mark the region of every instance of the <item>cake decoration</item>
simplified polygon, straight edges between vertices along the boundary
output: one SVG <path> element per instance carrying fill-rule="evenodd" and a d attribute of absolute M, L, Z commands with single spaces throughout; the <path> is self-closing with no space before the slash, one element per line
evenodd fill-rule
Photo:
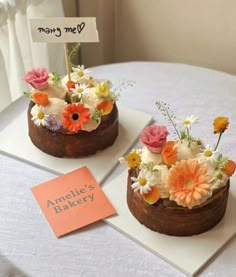
<path fill-rule="evenodd" d="M 236 163 L 225 156 L 219 150 L 219 144 L 224 133 L 229 128 L 229 121 L 227 117 L 215 117 L 213 124 L 213 132 L 218 136 L 215 143 L 204 145 L 203 139 L 195 138 L 191 135 L 191 130 L 194 124 L 198 122 L 198 118 L 192 115 L 178 120 L 167 104 L 162 102 L 156 102 L 158 108 L 173 128 L 176 140 L 167 140 L 169 132 L 165 126 L 153 125 L 145 128 L 141 133 L 139 138 L 143 145 L 143 148 L 136 148 L 120 159 L 120 163 L 127 163 L 129 170 L 127 199 L 129 208 L 133 215 L 143 224 L 153 230 L 170 235 L 182 236 L 187 235 L 194 235 L 205 231 L 211 228 L 218 223 L 223 216 L 225 211 L 227 201 L 229 182 L 230 177 L 235 173 Z M 206 214 L 210 202 L 224 192 L 224 198 L 219 198 L 218 201 L 226 204 L 218 211 L 218 218 L 212 219 L 205 216 L 210 223 L 202 223 L 202 227 L 190 228 L 196 224 L 189 215 L 198 213 L 201 218 L 201 212 Z M 214 207 L 211 203 L 210 213 L 217 213 L 217 205 Z"/>
<path fill-rule="evenodd" d="M 91 71 L 87 69 L 82 65 L 74 66 L 71 65 L 71 72 L 69 77 L 68 75 L 61 79 L 58 73 L 50 72 L 45 68 L 37 68 L 33 69 L 26 74 L 23 79 L 31 86 L 31 91 L 23 93 L 31 99 L 31 101 L 28 112 L 29 135 L 33 143 L 41 150 L 51 155 L 59 157 L 78 157 L 92 154 L 113 144 L 118 135 L 118 113 L 116 103 L 119 93 L 113 90 L 112 83 L 108 80 L 100 80 L 96 79 L 91 75 Z"/>
<path fill-rule="evenodd" d="M 104 115 L 108 115 L 112 111 L 114 103 L 116 102 L 118 95 L 111 90 L 111 82 L 95 80 L 90 74 L 89 76 L 90 71 L 84 68 L 84 66 L 71 67 L 73 71 L 69 81 L 67 77 L 61 80 L 58 74 L 54 73 L 49 73 L 46 68 L 36 68 L 28 72 L 23 79 L 32 86 L 32 91 L 24 94 L 30 97 L 35 104 L 31 111 L 32 119 L 37 126 L 44 126 L 55 131 L 59 129 L 59 127 L 67 132 L 76 133 L 80 130 L 91 131 L 97 128 L 101 122 L 101 117 Z"/>

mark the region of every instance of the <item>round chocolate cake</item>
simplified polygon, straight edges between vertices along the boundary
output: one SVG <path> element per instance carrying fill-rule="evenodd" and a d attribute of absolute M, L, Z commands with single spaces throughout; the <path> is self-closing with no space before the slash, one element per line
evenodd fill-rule
<path fill-rule="evenodd" d="M 191 209 L 186 207 L 178 206 L 175 202 L 168 199 L 161 199 L 153 205 L 151 205 L 145 202 L 139 192 L 134 191 L 131 186 L 133 182 L 130 177 L 135 175 L 134 171 L 130 170 L 128 175 L 127 196 L 127 202 L 129 209 L 135 218 L 142 224 L 154 231 L 164 234 L 174 236 L 193 236 L 207 231 L 214 227 L 224 216 L 227 204 L 229 189 L 229 180 L 227 185 L 215 193 L 212 197 L 202 204 Z"/>
<path fill-rule="evenodd" d="M 216 144 L 212 146 L 208 145 L 205 146 L 202 140 L 191 137 L 189 125 L 197 119 L 193 116 L 187 118 L 184 122 L 180 123 L 180 132 L 178 135 L 179 139 L 173 140 L 166 140 L 169 133 L 165 125 L 155 125 L 149 126 L 143 129 L 140 135 L 140 141 L 145 145 L 141 148 L 134 148 L 122 158 L 120 158 L 120 162 L 127 162 L 128 167 L 127 194 L 127 201 L 128 207 L 133 216 L 142 224 L 153 231 L 172 236 L 191 236 L 200 234 L 211 229 L 220 222 L 226 212 L 230 183 L 230 177 L 234 174 L 236 167 L 236 163 L 216 150 L 222 134 L 228 127 L 228 119 L 225 117 L 219 117 L 214 120 L 214 131 L 218 136 L 218 140 Z M 159 103 L 160 109 L 165 115 L 170 113 L 167 106 Z M 177 133 L 177 124 L 173 123 Z"/>
<path fill-rule="evenodd" d="M 26 96 L 30 97 L 30 102 L 27 114 L 28 120 L 29 137 L 34 145 L 41 150 L 46 153 L 53 156 L 62 158 L 66 157 L 71 158 L 77 158 L 94 154 L 98 151 L 106 148 L 112 145 L 118 136 L 118 110 L 116 105 L 117 95 L 113 89 L 110 80 L 101 80 L 93 78 L 90 74 L 90 71 L 79 65 L 71 68 L 73 70 L 61 80 L 60 75 L 55 72 L 50 72 L 45 68 L 37 68 L 33 69 L 26 74 L 23 79 L 32 87 L 30 92 L 23 92 Z"/>
<path fill-rule="evenodd" d="M 29 136 L 34 145 L 44 152 L 50 155 L 57 157 L 64 158 L 62 157 L 76 158 L 90 155 L 95 153 L 99 150 L 105 149 L 113 144 L 117 137 L 119 128 L 118 123 L 118 110 L 115 104 L 112 111 L 110 114 L 102 116 L 100 126 L 99 124 L 98 128 L 90 132 L 81 130 L 77 133 L 73 134 L 62 130 L 53 131 L 43 126 L 39 126 L 35 125 L 32 119 L 31 110 L 35 103 L 31 101 L 28 110 L 28 120 Z"/>

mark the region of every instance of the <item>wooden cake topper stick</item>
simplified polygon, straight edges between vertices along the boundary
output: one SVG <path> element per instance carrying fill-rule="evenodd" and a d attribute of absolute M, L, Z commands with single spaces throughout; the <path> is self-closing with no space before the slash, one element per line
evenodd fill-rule
<path fill-rule="evenodd" d="M 68 81 L 72 80 L 71 79 L 70 72 L 70 67 L 68 53 L 68 47 L 67 43 L 64 43 L 64 52 L 65 56 L 66 68 L 68 77 Z"/>

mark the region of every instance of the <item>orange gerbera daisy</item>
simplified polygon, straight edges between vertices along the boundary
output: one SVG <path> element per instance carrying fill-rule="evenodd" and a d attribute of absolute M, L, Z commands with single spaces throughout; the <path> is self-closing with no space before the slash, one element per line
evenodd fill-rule
<path fill-rule="evenodd" d="M 89 114 L 89 109 L 84 107 L 84 105 L 80 103 L 78 104 L 72 103 L 65 107 L 63 114 L 62 112 L 63 118 L 63 122 L 62 120 L 63 127 L 68 129 L 71 132 L 78 132 L 82 127 L 84 123 L 88 122 L 90 117 Z"/>
<path fill-rule="evenodd" d="M 210 188 L 210 179 L 207 173 L 207 169 L 204 165 L 200 163 L 195 159 L 191 159 L 189 160 L 183 160 L 177 163 L 170 169 L 169 174 L 167 181 L 167 186 L 169 190 L 170 194 L 170 200 L 174 200 L 177 204 L 186 207 L 191 208 L 200 204 L 211 195 Z"/>

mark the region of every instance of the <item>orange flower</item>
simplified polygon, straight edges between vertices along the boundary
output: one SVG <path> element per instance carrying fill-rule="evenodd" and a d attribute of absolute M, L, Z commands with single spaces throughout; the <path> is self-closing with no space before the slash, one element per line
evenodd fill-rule
<path fill-rule="evenodd" d="M 146 202 L 151 205 L 155 203 L 159 200 L 160 196 L 160 191 L 158 187 L 154 186 L 150 186 L 150 191 L 146 193 L 142 193 L 142 196 L 145 201 Z"/>
<path fill-rule="evenodd" d="M 71 88 L 75 88 L 75 84 L 77 83 L 73 82 L 75 81 L 69 80 L 66 85 L 68 89 L 69 93 L 71 90 Z"/>
<path fill-rule="evenodd" d="M 213 123 L 214 129 L 214 133 L 221 133 L 223 132 L 228 128 L 229 122 L 227 117 L 219 117 L 215 118 L 215 119 Z"/>
<path fill-rule="evenodd" d="M 228 160 L 226 164 L 224 169 L 223 170 L 224 173 L 229 177 L 233 175 L 235 171 L 236 167 L 236 163 L 234 161 L 230 160 Z"/>
<path fill-rule="evenodd" d="M 84 123 L 88 122 L 90 118 L 89 113 L 89 109 L 84 107 L 84 105 L 80 103 L 78 104 L 72 103 L 67 106 L 62 114 L 63 116 L 63 121 L 62 123 L 64 128 L 66 128 L 71 132 L 77 132 L 82 128 Z"/>
<path fill-rule="evenodd" d="M 102 112 L 102 115 L 106 115 L 110 113 L 111 112 L 113 108 L 113 104 L 112 102 L 108 100 L 105 100 L 101 102 L 96 106 L 96 109 Z"/>
<path fill-rule="evenodd" d="M 48 103 L 48 94 L 46 93 L 39 92 L 35 92 L 34 94 L 33 92 L 32 99 L 37 105 L 42 106 L 46 106 Z"/>
<path fill-rule="evenodd" d="M 176 142 L 174 141 L 168 141 L 165 145 L 161 153 L 165 164 L 170 166 L 171 165 L 175 164 L 177 160 L 177 148 L 175 146 Z"/>
<path fill-rule="evenodd" d="M 211 195 L 210 190 L 210 177 L 208 174 L 207 168 L 203 164 L 199 163 L 196 159 L 191 159 L 189 160 L 184 160 L 178 161 L 175 165 L 171 167 L 167 181 L 166 185 L 169 190 L 170 194 L 170 200 L 173 200 L 177 202 L 177 204 L 190 209 L 195 206 L 200 205 L 205 199 Z"/>

